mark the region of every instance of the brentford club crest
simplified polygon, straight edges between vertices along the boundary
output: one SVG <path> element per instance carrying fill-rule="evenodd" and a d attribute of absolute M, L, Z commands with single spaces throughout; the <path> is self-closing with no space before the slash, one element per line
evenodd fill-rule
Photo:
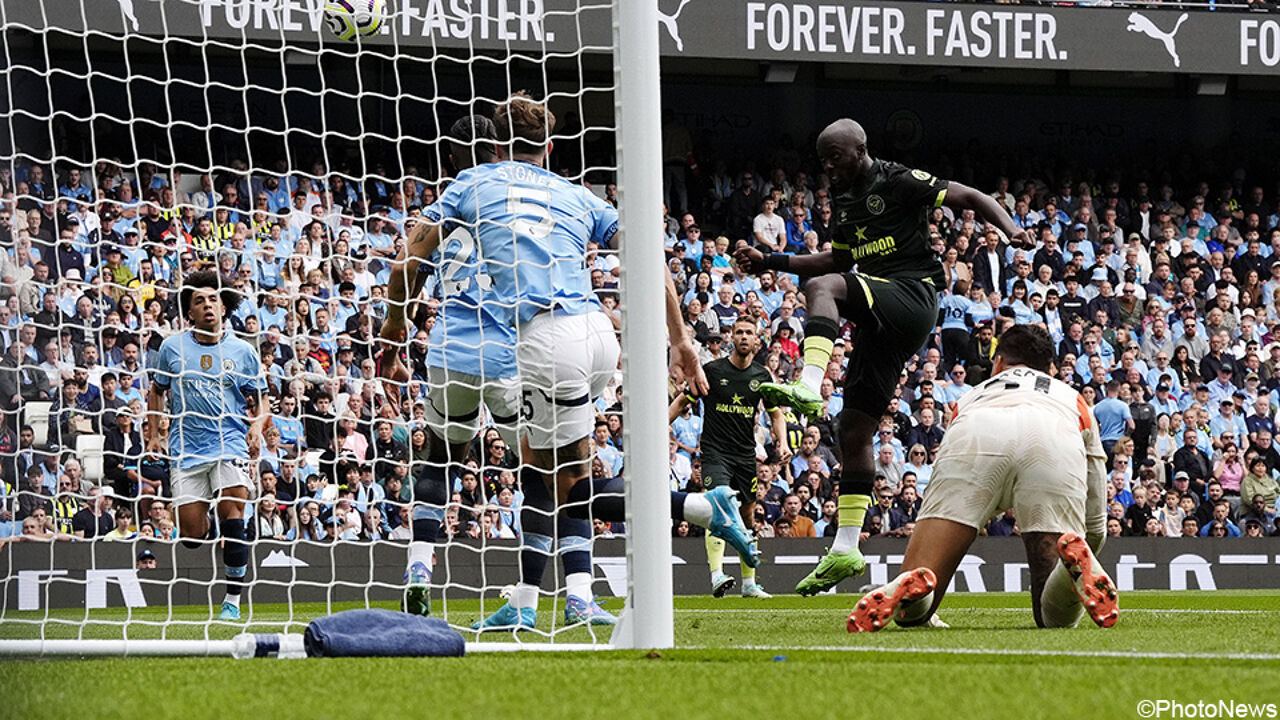
<path fill-rule="evenodd" d="M 884 211 L 885 207 L 883 197 L 872 193 L 867 199 L 866 204 L 869 212 L 874 215 L 879 215 Z"/>

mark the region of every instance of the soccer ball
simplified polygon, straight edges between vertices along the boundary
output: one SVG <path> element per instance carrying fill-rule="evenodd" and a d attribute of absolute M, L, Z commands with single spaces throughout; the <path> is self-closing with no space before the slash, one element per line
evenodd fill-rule
<path fill-rule="evenodd" d="M 381 29 L 385 13 L 385 0 L 327 0 L 324 7 L 324 20 L 330 32 L 341 40 L 350 41 L 355 39 L 357 35 L 364 36 L 373 35 Z"/>

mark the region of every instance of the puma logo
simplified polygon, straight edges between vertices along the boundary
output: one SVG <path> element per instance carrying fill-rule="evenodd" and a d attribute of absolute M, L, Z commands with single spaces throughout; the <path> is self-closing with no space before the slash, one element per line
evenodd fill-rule
<path fill-rule="evenodd" d="M 1167 33 L 1161 30 L 1148 18 L 1137 11 L 1131 12 L 1128 18 L 1129 24 L 1126 29 L 1132 32 L 1140 32 L 1158 41 L 1162 42 L 1173 61 L 1175 67 L 1180 67 L 1180 59 L 1176 50 L 1175 37 L 1181 26 L 1190 16 L 1186 13 L 1182 13 L 1171 31 Z"/>
<path fill-rule="evenodd" d="M 681 0 L 675 12 L 669 15 L 658 10 L 658 17 L 659 21 L 671 37 L 675 44 L 678 51 L 683 52 L 683 44 L 679 33 L 678 22 L 679 16 L 686 6 L 691 0 Z"/>

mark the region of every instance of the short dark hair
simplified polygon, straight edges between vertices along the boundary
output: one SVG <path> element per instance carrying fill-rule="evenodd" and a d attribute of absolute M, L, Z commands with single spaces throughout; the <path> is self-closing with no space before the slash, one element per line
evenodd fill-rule
<path fill-rule="evenodd" d="M 1002 334 L 996 349 L 996 355 L 1004 357 L 1006 364 L 1013 365 L 1023 365 L 1039 371 L 1048 373 L 1054 357 L 1054 344 L 1047 330 L 1035 325 L 1014 325 Z"/>
<path fill-rule="evenodd" d="M 494 157 L 494 149 L 493 142 L 497 136 L 496 126 L 489 118 L 477 113 L 460 118 L 454 122 L 448 133 L 450 144 L 450 152 L 452 160 L 459 171 L 493 161 Z"/>
<path fill-rule="evenodd" d="M 233 288 L 226 284 L 218 273 L 212 270 L 203 270 L 191 274 L 183 280 L 183 285 L 179 298 L 179 308 L 182 316 L 187 319 L 194 291 L 198 289 L 212 289 L 219 290 L 224 309 L 224 318 L 231 316 L 244 297 Z"/>

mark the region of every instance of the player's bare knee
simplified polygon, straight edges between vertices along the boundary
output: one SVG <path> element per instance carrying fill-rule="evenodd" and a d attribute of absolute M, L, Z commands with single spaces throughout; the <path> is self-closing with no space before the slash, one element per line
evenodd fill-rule
<path fill-rule="evenodd" d="M 811 278 L 804 285 L 806 297 L 810 303 L 824 300 L 837 301 L 843 298 L 847 284 L 843 276 L 838 274 L 828 274 L 822 276 Z"/>

